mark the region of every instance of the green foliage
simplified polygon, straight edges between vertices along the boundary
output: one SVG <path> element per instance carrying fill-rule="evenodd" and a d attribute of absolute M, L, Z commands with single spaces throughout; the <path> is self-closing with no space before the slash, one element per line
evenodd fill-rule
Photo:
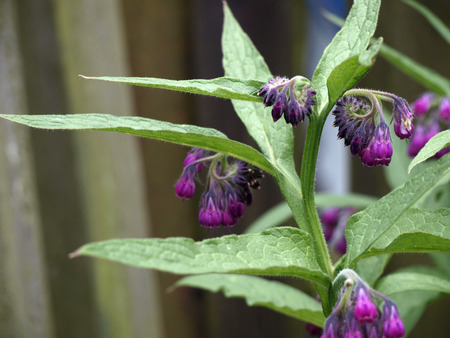
<path fill-rule="evenodd" d="M 243 80 L 236 78 L 226 77 L 204 80 L 206 79 L 180 80 L 172 80 L 157 78 L 125 77 L 96 77 L 82 76 L 83 78 L 88 79 L 105 81 L 128 84 L 132 85 L 155 88 L 171 90 L 195 94 L 207 95 L 221 98 L 252 101 L 261 102 L 262 100 L 256 94 L 264 83 L 263 81 L 247 80 Z"/>
<path fill-rule="evenodd" d="M 226 297 L 243 297 L 249 305 L 263 306 L 289 316 L 323 326 L 324 318 L 319 302 L 302 292 L 279 282 L 239 274 L 299 277 L 313 282 L 322 299 L 323 313 L 328 314 L 340 291 L 344 279 L 342 275 L 331 283 L 331 278 L 345 268 L 352 268 L 371 285 L 397 301 L 408 330 L 412 328 L 428 302 L 450 291 L 447 255 L 433 256 L 440 274 L 419 269 L 397 272 L 378 280 L 393 252 L 450 252 L 450 208 L 418 209 L 427 205 L 423 200 L 434 191 L 438 192 L 450 180 L 450 155 L 427 165 L 422 164 L 414 177 L 407 179 L 406 172 L 432 156 L 450 143 L 450 134 L 448 130 L 433 137 L 412 162 L 407 157 L 404 144 L 394 145 L 396 154 L 388 171 L 388 179 L 395 190 L 379 200 L 369 196 L 354 194 L 343 196 L 327 194 L 314 194 L 315 172 L 320 137 L 325 120 L 335 102 L 370 70 L 378 53 L 402 70 L 438 94 L 450 96 L 450 81 L 382 43 L 381 37 L 368 48 L 376 27 L 381 0 L 355 0 L 346 21 L 324 52 L 315 70 L 312 81 L 317 103 L 310 118 L 303 156 L 301 179 L 297 173 L 294 160 L 294 141 L 292 127 L 282 121 L 274 123 L 269 108 L 265 108 L 256 93 L 264 83 L 273 77 L 264 60 L 224 2 L 224 22 L 222 38 L 224 77 L 214 79 L 176 80 L 122 77 L 88 77 L 84 78 L 192 93 L 230 99 L 237 114 L 261 151 L 229 139 L 218 130 L 190 125 L 181 125 L 138 117 L 120 117 L 104 114 L 62 115 L 0 115 L 4 119 L 32 127 L 53 130 L 91 130 L 120 132 L 219 152 L 251 163 L 274 176 L 286 200 L 264 214 L 250 226 L 245 235 L 231 235 L 196 242 L 187 238 L 112 239 L 84 245 L 71 255 L 97 257 L 137 267 L 154 269 L 177 274 L 194 274 L 179 281 L 175 286 L 191 286 L 215 292 L 223 291 Z M 350 217 L 346 228 L 347 252 L 334 267 L 328 253 L 316 208 L 353 206 L 364 210 Z M 407 1 L 426 16 L 446 39 L 450 34 L 436 17 L 421 5 Z M 293 217 L 300 228 L 275 227 Z"/>
<path fill-rule="evenodd" d="M 446 147 L 450 145 L 450 130 L 445 130 L 432 137 L 419 152 L 415 158 L 411 162 L 408 168 L 408 173 L 418 164 L 434 156 L 437 152 Z"/>
<path fill-rule="evenodd" d="M 316 97 L 317 103 L 317 111 L 321 114 L 323 109 L 329 105 L 333 106 L 335 102 L 329 101 L 327 84 L 335 88 L 343 88 L 342 86 L 336 85 L 329 79 L 333 72 L 333 70 L 347 60 L 364 52 L 369 44 L 370 39 L 374 34 L 377 22 L 380 4 L 380 0 L 367 0 L 365 1 L 355 1 L 350 11 L 342 28 L 336 35 L 332 41 L 325 50 L 315 70 L 312 80 L 312 84 L 317 93 Z M 350 74 L 341 78 L 355 78 L 351 81 L 355 83 L 359 80 L 354 76 L 355 72 L 352 66 L 349 70 L 343 69 Z M 342 80 L 334 74 L 333 79 L 334 77 L 339 84 Z M 363 76 L 366 72 L 360 72 L 358 76 Z M 349 85 L 348 81 L 344 81 L 344 85 Z"/>
<path fill-rule="evenodd" d="M 181 237 L 162 239 L 157 238 L 141 239 L 117 239 L 91 243 L 83 246 L 75 252 L 73 256 L 85 255 L 102 258 L 142 268 L 149 268 L 179 274 L 232 273 L 243 273 L 257 275 L 295 276 L 326 285 L 329 281 L 329 277 L 322 273 L 311 249 L 312 245 L 310 235 L 300 229 L 284 227 L 271 229 L 258 234 L 236 235 L 231 235 L 195 242 L 191 239 Z"/>
<path fill-rule="evenodd" d="M 175 284 L 175 286 L 187 286 L 199 288 L 213 292 L 222 291 L 226 297 L 233 298 L 244 298 L 248 306 L 262 306 L 296 319 L 312 323 L 318 326 L 323 327 L 325 319 L 319 302 L 308 295 L 297 289 L 282 283 L 268 280 L 258 277 L 240 275 L 224 274 L 209 274 L 184 277 Z"/>
<path fill-rule="evenodd" d="M 361 54 L 353 56 L 343 62 L 338 67 L 334 68 L 327 81 L 328 93 L 330 102 L 336 102 L 344 93 L 346 91 L 352 88 L 363 78 L 373 65 L 382 44 L 383 39 L 379 38 L 369 49 L 362 52 Z"/>
<path fill-rule="evenodd" d="M 450 178 L 450 157 L 448 156 L 438 161 L 432 166 L 409 180 L 402 186 L 396 189 L 365 210 L 352 216 L 348 221 L 345 233 L 347 241 L 347 250 L 345 267 L 353 267 L 360 258 L 378 254 L 399 252 L 450 250 L 449 234 L 450 236 L 448 208 L 435 211 L 413 209 L 416 202 L 434 188 Z"/>
<path fill-rule="evenodd" d="M 86 114 L 64 115 L 17 115 L 5 114 L 0 117 L 21 124 L 36 128 L 55 130 L 88 130 L 111 131 L 124 133 L 149 138 L 195 147 L 199 147 L 227 154 L 246 161 L 253 164 L 271 174 L 274 174 L 272 167 L 267 161 L 261 153 L 249 146 L 229 139 L 222 133 L 214 129 L 200 127 L 192 125 L 179 125 L 161 121 L 146 118 L 125 116 L 121 117 L 105 114 Z"/>
<path fill-rule="evenodd" d="M 269 109 L 265 109 L 261 104 L 232 100 L 233 107 L 249 133 L 253 138 L 276 171 L 277 180 L 281 190 L 291 208 L 299 226 L 304 226 L 306 222 L 303 211 L 302 196 L 299 177 L 296 172 L 293 154 L 293 135 L 291 126 L 282 122 L 274 123 Z M 245 79 L 255 79 L 266 81 L 272 78 L 271 73 L 263 58 L 235 19 L 225 1 L 224 4 L 224 24 L 222 38 L 223 64 L 225 75 Z"/>

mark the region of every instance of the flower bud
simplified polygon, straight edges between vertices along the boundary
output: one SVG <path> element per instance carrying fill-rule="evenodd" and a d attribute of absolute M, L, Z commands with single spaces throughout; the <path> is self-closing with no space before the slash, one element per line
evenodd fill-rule
<path fill-rule="evenodd" d="M 445 98 L 442 99 L 441 104 L 439 110 L 439 115 L 442 120 L 447 123 L 450 123 L 450 98 L 445 97 Z"/>
<path fill-rule="evenodd" d="M 404 336 L 405 332 L 405 328 L 403 323 L 399 316 L 397 308 L 395 304 L 391 300 L 387 300 L 383 308 L 384 312 L 384 321 L 383 325 L 384 335 L 387 338 L 400 338 Z"/>
<path fill-rule="evenodd" d="M 413 104 L 413 109 L 414 115 L 418 117 L 423 115 L 427 113 L 430 108 L 431 104 L 433 100 L 434 96 L 432 93 L 424 93 L 423 95 L 416 100 Z"/>

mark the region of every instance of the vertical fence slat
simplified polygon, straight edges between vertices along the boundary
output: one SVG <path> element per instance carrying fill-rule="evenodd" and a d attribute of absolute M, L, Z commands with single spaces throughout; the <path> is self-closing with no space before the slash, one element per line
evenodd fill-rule
<path fill-rule="evenodd" d="M 29 139 L 28 130 L 1 120 L 0 125 L 0 337 L 53 337 L 53 331 L 43 259 L 44 255 L 41 243 L 41 228 L 37 205 L 33 174 L 33 167 L 29 150 Z M 17 27 L 15 2 L 8 0 L 0 2 L 0 112 L 13 114 L 24 113 L 26 109 Z"/>
<path fill-rule="evenodd" d="M 65 83 L 67 87 L 70 113 L 86 113 L 91 112 L 126 115 L 133 111 L 129 88 L 125 86 L 111 85 L 79 79 L 78 74 L 95 75 L 127 75 L 127 69 L 119 8 L 116 1 L 111 1 L 106 4 L 88 1 L 55 1 L 55 14 L 61 49 Z M 75 134 L 75 147 L 83 206 L 85 210 L 89 235 L 92 241 L 111 238 L 130 237 L 147 237 L 149 221 L 143 186 L 143 174 L 136 139 L 126 135 L 87 132 Z M 158 294 L 156 290 L 155 274 L 150 271 L 124 267 L 110 262 L 94 260 L 94 286 L 98 308 L 98 324 L 103 337 L 161 337 L 162 333 Z"/>

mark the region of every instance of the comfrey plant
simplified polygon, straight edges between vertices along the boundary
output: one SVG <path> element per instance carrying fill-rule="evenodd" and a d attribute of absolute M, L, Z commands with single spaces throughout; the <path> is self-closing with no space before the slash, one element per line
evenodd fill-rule
<path fill-rule="evenodd" d="M 338 133 L 353 154 L 358 155 L 366 166 L 387 166 L 399 156 L 392 141 L 394 136 L 404 140 L 413 137 L 419 127 L 413 125 L 413 114 L 406 100 L 393 94 L 380 91 L 353 88 L 370 69 L 379 53 L 392 61 L 405 60 L 406 56 L 385 47 L 380 39 L 371 41 L 377 22 L 380 0 L 356 0 L 341 29 L 324 51 L 311 79 L 299 75 L 290 79 L 273 76 L 262 58 L 225 3 L 222 41 L 224 76 L 216 79 L 175 81 L 155 78 L 89 77 L 85 78 L 181 91 L 231 99 L 234 109 L 260 150 L 230 139 L 218 130 L 136 117 L 121 117 L 99 114 L 71 115 L 0 115 L 5 119 L 37 128 L 115 131 L 181 144 L 192 148 L 185 159 L 181 175 L 175 186 L 175 194 L 182 199 L 191 199 L 206 173 L 199 211 L 199 223 L 206 228 L 230 227 L 238 222 L 251 202 L 253 189 L 258 188 L 263 172 L 274 178 L 286 200 L 270 217 L 263 215 L 259 223 L 266 222 L 259 230 L 240 235 L 231 235 L 195 242 L 188 238 L 158 238 L 109 240 L 87 244 L 73 253 L 72 257 L 83 255 L 102 258 L 134 266 L 187 275 L 175 285 L 223 291 L 227 295 L 238 295 L 251 304 L 258 304 L 323 329 L 322 337 L 402 337 L 412 329 L 425 305 L 443 293 L 450 292 L 448 262 L 441 254 L 450 252 L 450 211 L 446 194 L 434 193 L 448 184 L 450 177 L 450 155 L 417 166 L 449 144 L 449 130 L 436 134 L 410 163 L 411 177 L 405 171 L 398 174 L 407 177 L 404 183 L 379 200 L 359 195 L 333 197 L 315 194 L 315 170 L 321 134 L 327 116 L 333 112 Z M 435 268 L 413 267 L 380 277 L 392 254 L 409 252 L 434 253 Z M 335 205 L 346 207 L 353 205 L 362 211 L 353 214 L 348 208 L 345 221 L 329 234 L 325 220 L 323 229 L 317 208 Z M 259 276 L 287 276 L 305 279 L 315 285 L 320 301 L 300 290 Z M 293 128 L 307 119 L 308 123 L 299 177 L 295 166 Z M 450 97 L 450 83 L 447 79 L 429 80 L 425 84 L 440 91 L 439 95 Z M 342 256 L 336 263 L 332 261 L 326 239 L 334 237 L 340 244 Z M 287 216 L 295 218 L 298 227 L 271 227 Z M 410 61 L 401 67 L 414 67 L 412 74 L 430 74 L 425 68 Z M 382 100 L 392 104 L 392 120 L 386 118 L 381 106 Z M 439 208 L 424 208 L 430 198 L 447 206 Z M 342 249 L 343 238 L 346 244 L 345 253 Z M 388 129 L 393 121 L 393 133 Z"/>

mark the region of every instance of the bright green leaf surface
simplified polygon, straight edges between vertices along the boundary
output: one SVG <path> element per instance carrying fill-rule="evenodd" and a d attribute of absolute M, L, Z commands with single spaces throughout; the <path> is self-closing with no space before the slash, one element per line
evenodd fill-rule
<path fill-rule="evenodd" d="M 358 55 L 353 56 L 343 62 L 338 67 L 334 68 L 327 81 L 329 98 L 330 102 L 336 102 L 344 93 L 344 92 L 354 87 L 365 75 L 371 68 L 379 51 L 382 42 L 382 38 L 379 38 L 376 43 L 367 50 Z"/>
<path fill-rule="evenodd" d="M 317 208 L 338 207 L 348 207 L 352 206 L 358 209 L 362 209 L 376 202 L 376 198 L 367 195 L 359 194 L 348 194 L 342 195 L 322 193 L 317 193 L 315 197 Z M 281 225 L 292 217 L 292 212 L 287 203 L 283 202 L 270 209 L 262 215 L 246 229 L 246 233 L 255 233 L 276 226 Z"/>
<path fill-rule="evenodd" d="M 306 223 L 304 216 L 300 183 L 295 167 L 293 156 L 293 138 L 292 127 L 281 120 L 276 123 L 273 122 L 270 108 L 265 108 L 262 103 L 256 103 L 232 100 L 233 105 L 237 114 L 266 157 L 276 170 L 278 183 L 286 199 L 293 211 L 295 219 L 300 226 Z M 222 40 L 224 75 L 244 79 L 255 79 L 268 82 L 272 77 L 271 73 L 263 58 L 235 19 L 225 1 L 224 4 L 224 24 Z"/>
<path fill-rule="evenodd" d="M 371 245 L 370 249 L 365 252 L 364 257 L 381 253 L 412 252 L 450 252 L 450 208 L 436 209 L 438 210 L 409 209 L 381 236 L 375 241 Z"/>
<path fill-rule="evenodd" d="M 450 145 L 450 130 L 445 130 L 432 137 L 419 152 L 415 158 L 411 162 L 408 168 L 408 173 L 418 164 L 434 156 L 437 152 L 446 147 Z"/>
<path fill-rule="evenodd" d="M 415 1 L 409 0 L 404 0 L 404 2 L 408 4 L 412 7 L 414 8 L 422 14 L 436 30 L 450 45 L 450 29 L 433 13 L 427 8 L 419 3 Z"/>
<path fill-rule="evenodd" d="M 310 235 L 296 228 L 283 227 L 271 229 L 258 234 L 236 235 L 230 235 L 196 242 L 188 238 L 173 238 L 161 239 L 157 238 L 141 239 L 117 239 L 91 243 L 83 246 L 75 252 L 73 256 L 84 255 L 102 258 L 142 268 L 149 268 L 179 274 L 232 273 L 240 273 L 258 275 L 295 276 L 326 285 L 328 277 L 321 272 L 313 253 Z"/>
<path fill-rule="evenodd" d="M 378 254 L 403 251 L 410 252 L 415 250 L 426 251 L 436 251 L 450 248 L 448 240 L 449 233 L 448 224 L 448 215 L 446 209 L 439 209 L 439 214 L 432 213 L 435 211 L 424 211 L 421 219 L 421 213 L 411 209 L 415 203 L 437 186 L 450 178 L 450 156 L 438 161 L 432 166 L 409 180 L 403 185 L 381 199 L 376 203 L 361 212 L 354 215 L 348 220 L 345 234 L 347 241 L 346 267 L 353 267 L 359 258 L 377 253 Z M 431 224 L 415 223 L 431 221 Z M 414 241 L 418 241 L 416 246 Z M 439 224 L 446 221 L 447 223 Z"/>
<path fill-rule="evenodd" d="M 179 91 L 187 93 L 198 94 L 213 96 L 222 98 L 262 102 L 262 99 L 256 95 L 258 91 L 264 83 L 263 81 L 247 80 L 241 80 L 236 78 L 224 77 L 212 79 L 175 80 L 156 78 L 126 77 L 93 77 L 81 76 L 86 79 L 99 80 L 148 87 Z"/>
<path fill-rule="evenodd" d="M 127 116 L 121 117 L 105 114 L 86 114 L 64 115 L 5 115 L 0 115 L 0 117 L 32 127 L 44 129 L 59 130 L 92 130 L 111 131 L 125 133 L 143 137 L 166 141 L 183 145 L 198 147 L 219 152 L 224 153 L 251 163 L 260 168 L 273 175 L 274 173 L 272 167 L 262 155 L 256 150 L 249 146 L 229 139 L 222 133 L 214 129 L 206 128 L 190 125 L 180 125 L 139 117 L 135 117 Z"/>
<path fill-rule="evenodd" d="M 351 9 L 343 26 L 325 50 L 317 66 L 312 79 L 312 86 L 317 93 L 316 97 L 317 103 L 317 110 L 321 113 L 323 109 L 329 105 L 327 82 L 334 69 L 351 57 L 360 55 L 367 47 L 371 38 L 375 31 L 380 4 L 380 0 L 355 0 Z"/>
<path fill-rule="evenodd" d="M 396 50 L 383 43 L 379 52 L 385 59 L 407 75 L 414 79 L 430 90 L 435 92 L 441 95 L 450 96 L 450 80 L 449 80 L 433 70 L 422 65 Z M 340 18 L 329 12 L 325 12 L 324 15 L 332 22 L 339 26 L 343 25 L 344 21 Z"/>
<path fill-rule="evenodd" d="M 201 275 L 184 277 L 176 283 L 176 286 L 186 286 L 199 288 L 214 292 L 222 291 L 227 298 L 244 298 L 248 306 L 262 306 L 291 317 L 323 327 L 325 319 L 320 304 L 313 298 L 299 290 L 276 281 L 272 281 L 257 277 L 240 275 L 224 274 L 210 274 L 206 275 Z"/>

